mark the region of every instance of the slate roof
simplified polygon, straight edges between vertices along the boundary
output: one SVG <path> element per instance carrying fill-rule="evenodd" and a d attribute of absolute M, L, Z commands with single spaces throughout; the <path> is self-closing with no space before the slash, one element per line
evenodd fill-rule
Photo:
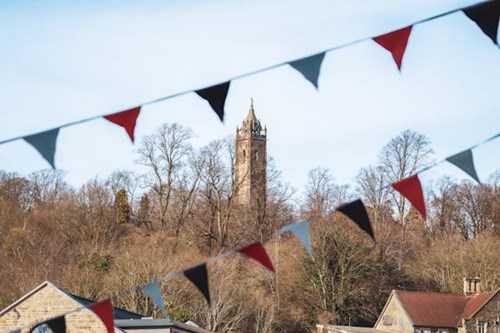
<path fill-rule="evenodd" d="M 142 319 L 144 316 L 140 314 L 132 312 L 113 306 L 113 311 L 115 320 L 116 319 Z M 88 307 L 96 302 L 92 300 L 84 298 L 80 296 L 69 294 L 70 296 L 83 306 Z"/>

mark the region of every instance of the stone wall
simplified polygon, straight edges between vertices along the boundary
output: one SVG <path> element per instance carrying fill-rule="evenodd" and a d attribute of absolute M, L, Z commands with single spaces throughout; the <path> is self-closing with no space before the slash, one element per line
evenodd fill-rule
<path fill-rule="evenodd" d="M 32 327 L 27 326 L 59 315 L 81 307 L 81 305 L 66 294 L 51 284 L 46 284 L 18 304 L 4 313 L 0 315 L 0 332 L 9 332 L 17 328 L 24 327 L 22 332 L 28 332 Z M 99 318 L 88 309 L 82 309 L 78 311 L 65 316 L 67 331 L 69 333 L 81 333 L 85 332 L 96 333 L 106 333 L 106 328 Z M 114 329 L 117 333 L 121 331 Z"/>
<path fill-rule="evenodd" d="M 468 333 L 478 333 L 478 322 L 486 322 L 486 333 L 500 333 L 500 324 L 498 320 L 500 316 L 500 292 L 496 292 L 498 293 L 474 316 L 470 319 L 465 321 L 465 331 Z"/>

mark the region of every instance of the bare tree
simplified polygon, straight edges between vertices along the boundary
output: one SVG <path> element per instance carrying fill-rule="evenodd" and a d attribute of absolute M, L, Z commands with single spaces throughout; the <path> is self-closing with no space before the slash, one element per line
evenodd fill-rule
<path fill-rule="evenodd" d="M 397 182 L 414 174 L 420 169 L 428 165 L 431 161 L 433 151 L 430 146 L 430 141 L 423 135 L 410 130 L 405 130 L 387 144 L 379 155 L 379 163 L 383 170 L 385 177 L 389 184 Z M 405 215 L 408 211 L 405 198 L 400 194 L 391 190 L 391 198 L 397 209 L 398 220 L 403 226 Z"/>
<path fill-rule="evenodd" d="M 141 164 L 149 168 L 150 172 L 144 179 L 146 187 L 152 188 L 158 208 L 158 218 L 163 228 L 167 226 L 167 212 L 170 206 L 172 193 L 176 184 L 179 180 L 181 168 L 184 166 L 187 157 L 192 149 L 190 142 L 192 135 L 191 130 L 178 124 L 163 124 L 152 134 L 143 139 L 137 152 L 137 163 Z"/>
<path fill-rule="evenodd" d="M 229 231 L 229 226 L 236 204 L 236 194 L 240 185 L 235 183 L 234 168 L 234 143 L 231 137 L 226 139 L 213 141 L 201 150 L 201 154 L 203 169 L 201 176 L 203 200 L 209 211 L 208 221 L 206 221 L 203 235 L 207 240 L 210 249 L 213 240 L 219 248 L 227 246 Z"/>
<path fill-rule="evenodd" d="M 335 189 L 335 185 L 333 177 L 330 173 L 329 169 L 319 167 L 309 171 L 308 176 L 308 182 L 306 186 L 306 196 L 305 209 L 309 212 L 319 217 L 326 216 L 333 207 L 333 200 Z"/>

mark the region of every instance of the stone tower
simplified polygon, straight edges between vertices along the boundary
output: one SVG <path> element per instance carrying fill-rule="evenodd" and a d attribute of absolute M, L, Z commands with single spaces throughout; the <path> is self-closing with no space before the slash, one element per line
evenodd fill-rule
<path fill-rule="evenodd" d="M 260 209 L 265 208 L 266 196 L 266 170 L 267 162 L 266 145 L 267 129 L 262 127 L 260 122 L 255 115 L 253 104 L 253 100 L 251 100 L 251 104 L 247 115 L 240 128 L 236 128 L 236 151 L 235 178 L 237 190 L 237 202 L 248 207 L 256 205 Z"/>

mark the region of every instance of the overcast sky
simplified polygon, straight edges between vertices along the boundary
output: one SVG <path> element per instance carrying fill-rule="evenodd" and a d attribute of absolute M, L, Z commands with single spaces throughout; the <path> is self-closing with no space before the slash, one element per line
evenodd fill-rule
<path fill-rule="evenodd" d="M 30 134 L 89 117 L 117 112 L 150 100 L 184 91 L 206 87 L 255 70 L 314 54 L 329 48 L 389 32 L 434 15 L 473 4 L 479 1 L 436 0 L 264 1 L 95 1 L 0 1 L 0 97 L 1 103 L 0 140 Z M 338 183 L 351 184 L 360 168 L 376 163 L 378 153 L 389 140 L 405 129 L 411 129 L 428 136 L 437 158 L 441 160 L 500 132 L 500 50 L 461 11 L 415 26 L 410 37 L 400 74 L 389 52 L 369 39 L 326 54 L 320 74 L 318 91 L 295 70 L 285 66 L 233 81 L 226 102 L 226 121 L 221 123 L 205 101 L 192 93 L 144 107 L 137 122 L 136 142 L 165 122 L 177 122 L 192 129 L 197 136 L 194 143 L 199 146 L 234 133 L 246 114 L 252 97 L 257 116 L 268 129 L 268 154 L 274 157 L 277 168 L 283 171 L 283 178 L 297 188 L 303 189 L 309 170 L 319 166 L 329 168 Z M 60 130 L 55 161 L 57 167 L 67 172 L 67 179 L 71 184 L 80 185 L 96 175 L 105 178 L 117 169 L 134 169 L 134 147 L 122 128 L 103 120 L 96 120 Z M 0 145 L 0 169 L 25 175 L 50 166 L 35 150 L 22 140 Z M 484 179 L 500 166 L 500 139 L 473 150 L 479 176 Z M 455 171 L 453 166 L 444 165 L 431 171 L 437 176 Z"/>

